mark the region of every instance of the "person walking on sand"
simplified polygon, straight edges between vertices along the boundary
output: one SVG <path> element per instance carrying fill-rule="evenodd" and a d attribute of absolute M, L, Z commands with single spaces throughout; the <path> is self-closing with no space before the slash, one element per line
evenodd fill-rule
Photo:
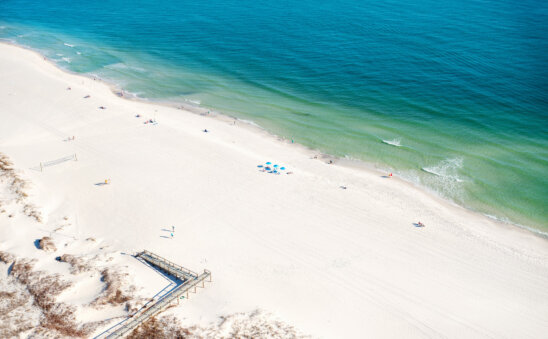
<path fill-rule="evenodd" d="M 175 226 L 172 226 L 172 233 L 176 232 L 175 231 Z"/>
<path fill-rule="evenodd" d="M 173 239 L 174 235 L 173 231 L 172 233 L 171 231 L 171 239 Z"/>

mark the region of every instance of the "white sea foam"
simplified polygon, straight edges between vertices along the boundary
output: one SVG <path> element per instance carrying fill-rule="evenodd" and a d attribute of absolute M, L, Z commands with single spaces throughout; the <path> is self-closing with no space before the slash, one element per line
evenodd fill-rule
<path fill-rule="evenodd" d="M 401 138 L 395 138 L 397 139 L 390 140 L 386 140 L 382 139 L 382 142 L 386 144 L 398 147 L 401 147 Z"/>
<path fill-rule="evenodd" d="M 422 170 L 428 173 L 432 174 L 441 178 L 451 180 L 457 182 L 464 182 L 464 180 L 459 177 L 456 171 L 463 166 L 463 162 L 462 158 L 454 158 L 452 159 L 447 159 L 442 161 L 438 164 L 434 166 L 428 167 L 422 167 Z"/>
<path fill-rule="evenodd" d="M 64 55 L 60 53 L 56 53 L 56 56 L 62 56 Z"/>
<path fill-rule="evenodd" d="M 10 38 L 0 38 L 0 41 L 6 41 L 12 44 L 16 44 L 18 42 L 14 39 Z M 22 45 L 20 44 L 20 46 L 24 46 Z"/>
<path fill-rule="evenodd" d="M 71 44 L 65 43 L 64 44 L 64 45 L 72 48 L 76 46 Z"/>
<path fill-rule="evenodd" d="M 76 53 L 79 55 L 83 54 L 82 53 L 77 51 Z"/>
<path fill-rule="evenodd" d="M 105 66 L 105 68 L 113 69 L 118 70 L 130 70 L 140 72 L 145 72 L 146 70 L 142 68 L 135 66 L 131 66 L 121 62 L 118 63 L 110 64 Z"/>
<path fill-rule="evenodd" d="M 242 119 L 236 119 L 240 122 L 250 125 L 257 127 L 261 129 L 264 129 L 261 126 L 254 122 L 250 120 Z"/>
<path fill-rule="evenodd" d="M 188 102 L 195 105 L 201 105 L 201 101 L 193 99 L 184 99 L 186 103 L 187 102 Z"/>
<path fill-rule="evenodd" d="M 142 97 L 141 96 L 145 93 L 141 92 L 132 92 L 127 90 L 123 90 L 124 96 L 124 97 L 129 98 L 141 98 L 142 100 Z"/>
<path fill-rule="evenodd" d="M 64 61 L 68 63 L 71 63 L 71 59 L 68 57 L 62 57 L 61 59 Z"/>
<path fill-rule="evenodd" d="M 513 225 L 523 229 L 527 230 L 545 238 L 548 238 L 548 233 L 538 229 L 520 224 L 512 222 L 512 221 L 505 217 L 500 217 L 493 215 L 485 213 L 481 213 L 484 215 L 489 218 L 494 220 L 500 222 Z"/>
<path fill-rule="evenodd" d="M 463 166 L 463 158 L 453 158 L 440 161 L 438 164 L 427 167 L 423 167 L 420 169 L 428 175 L 421 175 L 417 172 L 419 181 L 423 185 L 428 187 L 440 195 L 453 201 L 458 203 L 464 201 L 466 192 L 463 185 L 465 181 L 459 175 L 459 171 Z"/>
<path fill-rule="evenodd" d="M 106 65 L 105 68 L 118 69 L 127 69 L 129 68 L 126 64 L 119 62 L 121 63 L 117 63 Z"/>

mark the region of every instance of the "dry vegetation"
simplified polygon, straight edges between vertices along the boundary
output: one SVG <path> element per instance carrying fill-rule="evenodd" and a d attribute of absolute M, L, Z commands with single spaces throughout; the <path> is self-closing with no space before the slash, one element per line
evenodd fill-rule
<path fill-rule="evenodd" d="M 0 182 L 7 184 L 10 191 L 15 195 L 14 200 L 18 203 L 23 204 L 23 212 L 28 216 L 35 219 L 38 222 L 42 222 L 42 216 L 35 206 L 26 202 L 28 195 L 26 191 L 29 185 L 27 181 L 23 180 L 13 168 L 13 164 L 8 157 L 0 153 Z"/>
<path fill-rule="evenodd" d="M 42 222 L 42 216 L 40 212 L 34 204 L 30 204 L 28 203 L 24 205 L 23 210 L 24 214 L 28 216 L 29 217 L 33 218 L 38 222 Z"/>
<path fill-rule="evenodd" d="M 191 338 L 216 338 L 220 339 L 231 338 L 237 338 L 272 339 L 277 338 L 292 339 L 311 338 L 298 332 L 294 327 L 276 319 L 266 313 L 259 311 L 255 311 L 250 313 L 237 313 L 221 317 L 219 322 L 211 325 L 207 328 L 195 327 L 189 328 L 192 333 Z"/>
<path fill-rule="evenodd" d="M 46 236 L 39 240 L 39 245 L 38 243 L 39 248 L 45 251 L 49 251 L 53 252 L 57 251 L 57 249 L 53 240 L 49 237 Z"/>
<path fill-rule="evenodd" d="M 15 256 L 12 255 L 12 254 L 2 251 L 0 251 L 0 261 L 6 264 L 10 264 L 15 260 Z"/>
<path fill-rule="evenodd" d="M 9 338 L 18 337 L 23 332 L 29 331 L 39 324 L 40 312 L 33 304 L 32 295 L 25 289 L 23 285 L 17 284 L 12 277 L 2 274 L 0 277 L 0 333 L 3 338 Z M 0 265 L 6 267 L 6 265 Z"/>
<path fill-rule="evenodd" d="M 109 323 L 112 319 L 82 324 L 78 322 L 75 316 L 77 307 L 56 300 L 61 293 L 73 285 L 69 282 L 63 281 L 59 274 L 49 274 L 43 271 L 34 270 L 35 260 L 15 258 L 12 254 L 0 251 L 0 267 L 4 267 L 10 274 L 6 276 L 0 276 L 0 337 L 16 337 L 20 336 L 42 338 L 78 338 L 87 337 L 100 326 Z M 101 273 L 101 279 L 106 285 L 102 294 L 89 305 L 96 306 L 125 304 L 126 310 L 133 312 L 144 303 L 143 298 L 133 298 L 131 294 L 136 288 L 123 283 L 126 275 L 105 268 Z M 57 260 L 69 263 L 73 274 L 96 270 L 89 260 L 66 253 Z"/>
<path fill-rule="evenodd" d="M 100 271 L 101 281 L 106 285 L 103 291 L 91 304 L 92 306 L 115 305 L 125 304 L 126 311 L 131 312 L 137 311 L 148 300 L 144 298 L 135 296 L 134 293 L 136 289 L 134 285 L 130 285 L 124 280 L 128 275 L 115 269 L 121 269 L 119 268 L 107 268 Z M 69 264 L 71 274 L 78 274 L 84 272 L 97 271 L 93 264 L 93 260 L 84 258 L 83 256 L 77 256 L 69 254 L 65 254 L 57 258 L 59 262 L 64 262 Z"/>
<path fill-rule="evenodd" d="M 144 323 L 132 332 L 130 334 L 127 338 L 130 339 L 147 339 L 151 338 L 158 339 L 169 339 L 173 338 L 175 339 L 188 338 L 191 333 L 187 330 L 182 328 L 178 319 L 172 316 L 164 316 L 158 320 L 154 317 Z"/>
<path fill-rule="evenodd" d="M 104 305 L 108 304 L 115 305 L 119 305 L 128 301 L 132 298 L 129 292 L 125 292 L 122 288 L 124 280 L 126 275 L 118 272 L 111 269 L 104 269 L 101 273 L 101 279 L 106 285 L 105 289 L 101 295 L 95 300 L 94 300 L 92 304 L 97 305 Z"/>
<path fill-rule="evenodd" d="M 48 274 L 42 271 L 33 270 L 35 261 L 26 259 L 14 259 L 13 255 L 5 252 L 0 252 L 0 260 L 5 263 L 13 263 L 9 272 L 8 280 L 4 281 L 6 291 L 0 292 L 0 331 L 3 337 L 11 337 L 20 335 L 24 332 L 31 330 L 29 337 L 49 337 L 85 337 L 94 330 L 99 323 L 89 323 L 82 326 L 77 324 L 75 317 L 75 308 L 68 304 L 56 302 L 57 296 L 72 285 L 70 283 L 62 280 L 58 274 Z M 27 315 L 33 312 L 37 315 L 33 318 Z"/>
<path fill-rule="evenodd" d="M 78 274 L 84 272 L 90 271 L 92 268 L 89 262 L 90 261 L 85 260 L 82 256 L 76 256 L 69 254 L 65 254 L 59 257 L 59 261 L 67 263 L 70 265 L 70 270 L 71 274 Z"/>
<path fill-rule="evenodd" d="M 259 311 L 255 311 L 251 313 L 238 313 L 227 316 L 221 317 L 219 321 L 207 327 L 194 326 L 186 328 L 182 327 L 178 319 L 173 316 L 165 316 L 158 319 L 152 318 L 144 323 L 130 334 L 127 338 L 134 339 L 143 339 L 147 338 L 162 339 L 172 338 L 203 339 L 209 338 L 220 339 L 236 338 L 247 339 L 302 339 L 311 337 L 299 333 L 294 327 L 274 319 L 272 316 Z"/>
<path fill-rule="evenodd" d="M 40 271 L 33 271 L 34 262 L 26 259 L 19 259 L 14 262 L 9 275 L 17 280 L 20 284 L 24 285 L 33 299 L 33 303 L 42 311 L 39 327 L 35 329 L 35 333 L 40 334 L 44 334 L 52 330 L 56 332 L 60 335 L 74 337 L 82 337 L 87 334 L 76 326 L 73 307 L 62 303 L 56 303 L 55 298 L 72 284 L 61 280 L 59 275 L 50 275 Z"/>

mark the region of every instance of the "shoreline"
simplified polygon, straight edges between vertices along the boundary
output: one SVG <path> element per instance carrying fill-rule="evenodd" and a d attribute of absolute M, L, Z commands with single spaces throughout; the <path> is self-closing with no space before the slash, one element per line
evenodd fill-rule
<path fill-rule="evenodd" d="M 8 156 L 24 178 L 33 184 L 27 199 L 39 208 L 44 220 L 38 223 L 24 216 L 16 204 L 8 205 L 0 217 L 0 250 L 39 260 L 40 268 L 56 265 L 56 255 L 87 255 L 108 249 L 116 261 L 128 264 L 130 253 L 146 249 L 193 270 L 206 268 L 212 272 L 213 284 L 170 312 L 187 325 L 206 324 L 224 315 L 259 309 L 271 312 L 304 333 L 326 338 L 395 337 L 537 337 L 548 330 L 548 290 L 548 245 L 546 239 L 517 227 L 496 221 L 442 199 L 399 178 L 385 179 L 380 171 L 353 168 L 340 159 L 334 166 L 313 158 L 315 152 L 283 140 L 259 128 L 217 118 L 213 119 L 170 107 L 134 100 L 121 100 L 107 84 L 61 70 L 35 52 L 0 43 L 0 70 L 5 75 L 0 84 L 0 113 L 5 124 L 0 125 L 0 151 Z M 135 286 L 147 285 L 149 296 L 165 287 L 160 278 L 133 267 L 130 278 Z M 58 251 L 47 254 L 31 245 L 33 241 L 49 235 L 58 245 Z M 258 170 L 267 160 L 287 167 L 293 175 L 274 175 Z M 60 158 L 69 154 L 78 154 L 77 161 L 63 162 L 40 171 L 31 169 L 41 162 Z M 80 295 L 92 281 L 75 285 L 72 296 L 62 296 L 82 308 Z M 177 234 L 170 239 L 163 232 L 173 224 Z M 83 308 L 82 315 L 87 319 L 102 319 Z M 143 123 L 156 114 L 157 125 Z M 416 227 L 419 220 L 427 227 Z"/>
<path fill-rule="evenodd" d="M 54 61 L 46 57 L 36 50 L 29 46 L 24 46 L 11 41 L 0 41 L 0 44 L 4 44 L 25 50 L 34 53 L 41 58 L 44 58 L 49 64 L 63 72 L 76 76 L 92 79 L 108 87 L 112 93 L 122 99 L 168 108 L 174 108 L 186 112 L 220 120 L 227 123 L 234 122 L 238 122 L 238 127 L 246 128 L 257 133 L 277 141 L 297 147 L 312 157 L 317 156 L 319 160 L 331 161 L 338 162 L 334 165 L 372 172 L 379 175 L 384 175 L 391 170 L 389 164 L 385 164 L 389 168 L 383 171 L 379 164 L 369 162 L 365 160 L 334 156 L 298 143 L 293 143 L 287 138 L 274 134 L 252 121 L 243 120 L 225 113 L 211 110 L 198 104 L 189 103 L 173 102 L 162 100 L 153 100 L 136 95 L 126 91 L 118 85 L 96 75 L 75 72 L 61 67 Z M 462 205 L 428 187 L 406 179 L 397 177 L 397 179 L 406 184 L 422 190 L 436 198 L 467 211 L 473 213 L 486 217 L 502 225 L 518 228 L 524 230 L 544 239 L 548 239 L 548 232 L 533 226 L 524 225 L 505 218 L 477 211 L 473 207 Z M 130 96 L 123 94 L 128 92 Z"/>

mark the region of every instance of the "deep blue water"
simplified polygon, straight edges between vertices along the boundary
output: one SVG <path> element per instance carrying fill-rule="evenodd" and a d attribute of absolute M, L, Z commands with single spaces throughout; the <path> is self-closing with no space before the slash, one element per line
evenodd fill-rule
<path fill-rule="evenodd" d="M 368 161 L 426 187 L 460 204 L 490 215 L 547 231 L 548 161 L 548 1 L 419 0 L 355 1 L 279 1 L 219 0 L 201 1 L 73 1 L 47 0 L 40 1 L 2 0 L 0 6 L 0 37 L 38 50 L 72 71 L 94 74 L 107 79 L 142 97 L 156 100 L 196 102 L 205 107 L 253 121 L 275 133 L 329 153 Z"/>

